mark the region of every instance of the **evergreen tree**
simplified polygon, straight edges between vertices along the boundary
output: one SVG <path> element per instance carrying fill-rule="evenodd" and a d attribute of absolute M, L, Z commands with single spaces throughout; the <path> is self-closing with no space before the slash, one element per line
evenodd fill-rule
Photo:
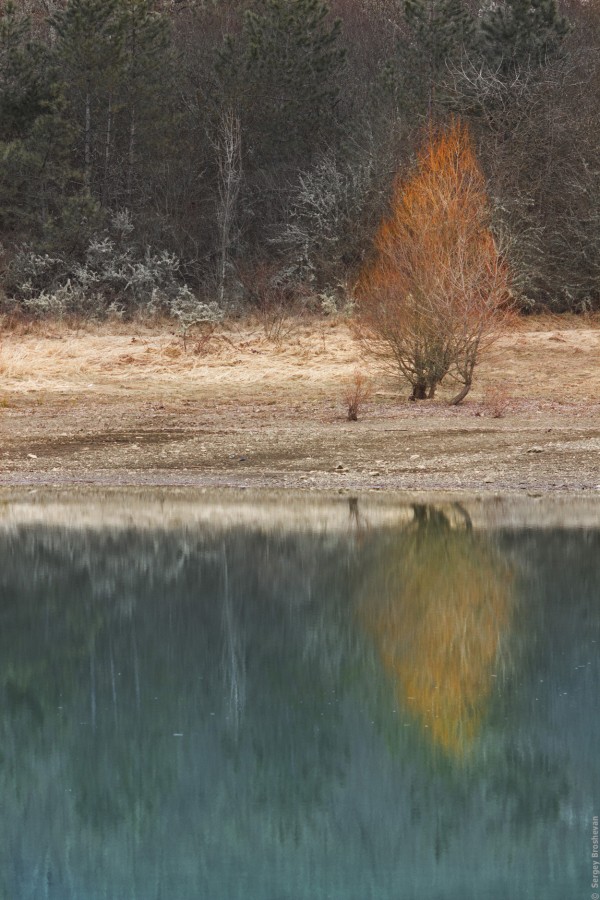
<path fill-rule="evenodd" d="M 138 196 L 142 190 L 140 174 L 156 163 L 156 156 L 166 137 L 166 127 L 170 119 L 168 106 L 171 75 L 170 61 L 169 35 L 166 18 L 154 11 L 154 0 L 119 0 L 119 23 L 124 35 L 122 102 L 126 137 L 125 194 L 128 205 L 134 198 L 134 190 Z"/>
<path fill-rule="evenodd" d="M 564 39 L 571 27 L 566 17 L 559 13 L 556 0 L 504 0 L 500 4 L 492 6 L 483 13 L 480 28 L 482 52 L 492 65 L 508 70 L 520 65 L 542 65 L 558 52 Z"/>
<path fill-rule="evenodd" d="M 49 57 L 44 47 L 32 38 L 29 20 L 18 15 L 14 3 L 9 2 L 5 6 L 0 18 L 0 118 L 3 141 L 21 137 L 26 134 L 45 104 L 50 98 Z"/>
<path fill-rule="evenodd" d="M 71 204 L 81 188 L 71 163 L 71 147 L 73 138 L 50 51 L 33 37 L 29 20 L 17 14 L 14 4 L 8 3 L 0 20 L 0 119 L 2 130 L 0 135 L 0 230 L 4 240 L 11 242 L 24 238 L 31 241 L 41 238 L 48 229 L 61 220 L 66 203 Z"/>
<path fill-rule="evenodd" d="M 287 195 L 300 170 L 308 168 L 323 148 L 337 145 L 341 131 L 340 99 L 341 91 L 341 75 L 345 62 L 345 50 L 340 45 L 340 21 L 330 21 L 327 0 L 255 0 L 255 5 L 245 13 L 241 34 L 236 40 L 227 37 L 217 59 L 218 88 L 215 108 L 232 110 L 239 120 L 244 178 L 239 197 L 239 232 L 247 246 L 260 253 L 259 247 L 272 239 L 278 224 L 285 215 Z"/>
<path fill-rule="evenodd" d="M 118 0 L 72 0 L 54 17 L 53 23 L 58 36 L 57 54 L 61 62 L 64 81 L 77 129 L 77 142 L 78 160 L 84 172 L 86 186 L 91 192 L 105 193 L 101 188 L 102 175 L 107 179 L 106 162 L 111 147 L 114 110 L 114 94 L 121 79 L 124 37 L 122 25 L 117 14 Z"/>
<path fill-rule="evenodd" d="M 463 56 L 471 52 L 476 43 L 476 27 L 475 20 L 464 0 L 404 0 L 404 16 L 408 29 L 403 29 L 396 45 L 396 54 L 386 62 L 383 71 L 383 82 L 392 97 L 401 117 L 411 120 L 436 119 L 441 108 L 444 113 L 447 100 L 446 88 L 449 66 L 460 61 Z"/>
<path fill-rule="evenodd" d="M 249 126 L 248 140 L 263 159 L 302 159 L 311 154 L 323 139 L 332 133 L 336 120 L 340 88 L 339 77 L 344 64 L 345 52 L 339 45 L 340 21 L 328 22 L 329 8 L 325 0 L 259 0 L 257 8 L 246 11 L 241 46 L 228 39 L 221 53 L 218 67 L 227 89 L 239 97 L 244 107 L 243 121 Z"/>
<path fill-rule="evenodd" d="M 406 19 L 416 39 L 419 53 L 425 55 L 427 62 L 435 77 L 448 61 L 455 58 L 473 46 L 475 31 L 475 24 L 471 13 L 462 0 L 405 0 L 404 6 Z"/>
<path fill-rule="evenodd" d="M 166 118 L 165 90 L 170 83 L 167 23 L 163 16 L 155 12 L 153 0 L 71 0 L 66 7 L 54 17 L 54 24 L 59 38 L 57 52 L 63 67 L 63 76 L 77 127 L 79 161 L 84 171 L 86 184 L 92 194 L 106 206 L 133 203 L 136 178 L 145 157 L 153 154 L 162 137 L 161 130 Z"/>

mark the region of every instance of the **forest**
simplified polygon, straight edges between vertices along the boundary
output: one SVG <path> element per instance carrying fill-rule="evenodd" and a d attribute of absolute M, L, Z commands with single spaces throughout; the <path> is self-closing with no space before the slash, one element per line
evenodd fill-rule
<path fill-rule="evenodd" d="M 368 266 L 378 228 L 389 211 L 398 179 L 405 177 L 430 131 L 458 121 L 467 129 L 487 193 L 490 229 L 508 264 L 514 302 L 522 311 L 585 312 L 600 309 L 600 6 L 592 0 L 504 0 L 500 3 L 453 0 L 197 0 L 159 3 L 152 0 L 24 0 L 3 5 L 0 22 L 0 223 L 3 312 L 37 315 L 74 313 L 92 317 L 167 314 L 186 322 L 271 304 L 301 309 L 341 308 L 349 302 L 359 274 Z"/>

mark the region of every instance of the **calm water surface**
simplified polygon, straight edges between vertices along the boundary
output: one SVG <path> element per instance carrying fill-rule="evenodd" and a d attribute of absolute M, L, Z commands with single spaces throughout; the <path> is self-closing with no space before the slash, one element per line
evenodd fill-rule
<path fill-rule="evenodd" d="M 600 720 L 598 714 L 600 623 L 600 528 L 472 528 L 460 511 L 414 505 L 393 521 L 379 522 L 357 500 L 340 499 L 337 524 L 325 526 L 289 523 L 244 525 L 219 521 L 146 526 L 21 521 L 0 527 L 0 899 L 53 898 L 80 900 L 508 900 L 585 900 L 592 895 L 592 822 L 600 812 Z"/>

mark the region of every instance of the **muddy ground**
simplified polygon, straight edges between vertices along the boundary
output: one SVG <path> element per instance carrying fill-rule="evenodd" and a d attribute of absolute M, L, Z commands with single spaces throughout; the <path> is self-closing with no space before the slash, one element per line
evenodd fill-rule
<path fill-rule="evenodd" d="M 0 485 L 175 485 L 360 490 L 393 490 L 550 493 L 555 492 L 600 492 L 600 326 L 593 322 L 544 319 L 527 322 L 500 339 L 480 368 L 474 389 L 462 406 L 449 408 L 442 393 L 437 400 L 410 404 L 406 386 L 362 356 L 346 323 L 333 321 L 284 322 L 276 335 L 266 322 L 231 324 L 208 335 L 189 336 L 185 345 L 173 328 L 114 325 L 83 329 L 43 325 L 5 332 L 0 347 Z M 344 392 L 357 369 L 371 381 L 372 393 L 356 422 L 347 421 Z"/>

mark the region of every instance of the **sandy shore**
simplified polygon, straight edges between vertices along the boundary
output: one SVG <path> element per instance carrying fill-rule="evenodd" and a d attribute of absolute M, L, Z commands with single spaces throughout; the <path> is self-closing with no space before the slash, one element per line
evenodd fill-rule
<path fill-rule="evenodd" d="M 268 337 L 260 323 L 225 326 L 206 340 L 194 336 L 185 346 L 173 329 L 118 325 L 76 330 L 47 325 L 4 334 L 0 348 L 0 484 L 9 487 L 95 485 L 177 486 L 184 488 L 288 488 L 339 491 L 435 491 L 542 495 L 566 492 L 600 496 L 600 326 L 579 320 L 544 319 L 526 323 L 502 337 L 481 367 L 474 389 L 462 406 L 450 409 L 441 398 L 418 404 L 407 402 L 408 389 L 362 356 L 344 322 L 287 323 L 279 340 Z M 371 381 L 372 393 L 357 422 L 348 422 L 343 397 L 348 382 L 358 369 Z"/>

